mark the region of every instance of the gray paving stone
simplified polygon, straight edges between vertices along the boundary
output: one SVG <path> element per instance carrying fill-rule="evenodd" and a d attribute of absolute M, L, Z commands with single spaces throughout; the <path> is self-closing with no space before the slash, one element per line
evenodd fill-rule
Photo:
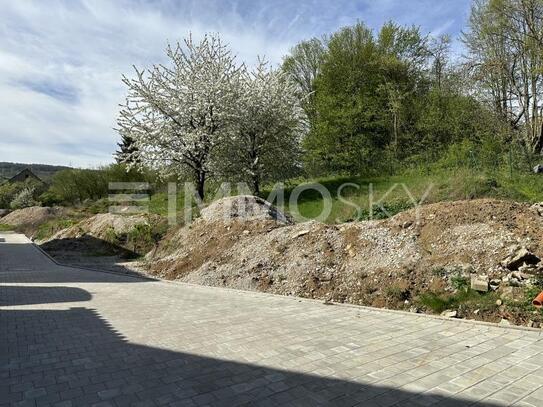
<path fill-rule="evenodd" d="M 440 406 L 497 405 L 540 406 L 542 401 L 543 343 L 540 333 L 444 320 L 357 307 L 329 306 L 316 302 L 249 292 L 136 279 L 125 276 L 59 266 L 52 262 L 20 235 L 1 234 L 5 241 L 0 246 L 0 405 L 119 406 L 137 405 L 288 406 Z"/>

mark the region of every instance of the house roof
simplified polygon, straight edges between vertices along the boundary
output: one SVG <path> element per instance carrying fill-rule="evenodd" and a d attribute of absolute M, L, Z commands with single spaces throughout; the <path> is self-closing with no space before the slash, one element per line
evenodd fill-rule
<path fill-rule="evenodd" d="M 30 168 L 26 168 L 24 169 L 14 176 L 7 180 L 7 182 L 11 183 L 18 182 L 22 182 L 30 178 L 32 178 L 38 181 L 43 182 L 39 177 L 32 172 Z"/>

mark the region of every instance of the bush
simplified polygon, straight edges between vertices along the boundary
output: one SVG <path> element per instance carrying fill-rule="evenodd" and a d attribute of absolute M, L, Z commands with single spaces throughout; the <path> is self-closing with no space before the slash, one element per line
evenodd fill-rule
<path fill-rule="evenodd" d="M 467 278 L 459 274 L 457 274 L 451 278 L 451 285 L 457 290 L 465 290 L 468 288 L 469 284 Z"/>
<path fill-rule="evenodd" d="M 39 199 L 43 206 L 53 206 L 58 205 L 62 203 L 62 200 L 54 193 L 48 190 L 41 194 L 38 199 Z"/>
<path fill-rule="evenodd" d="M 48 191 L 43 196 L 48 202 L 57 203 L 72 204 L 81 203 L 87 201 L 96 201 L 109 196 L 109 182 L 145 182 L 154 183 L 156 180 L 154 173 L 143 171 L 127 171 L 126 166 L 118 164 L 114 164 L 96 169 L 70 169 L 57 172 L 53 177 L 51 186 Z"/>
<path fill-rule="evenodd" d="M 166 234 L 167 228 L 167 224 L 164 222 L 156 222 L 152 225 L 142 224 L 137 225 L 127 233 L 127 244 L 134 253 L 144 253 L 152 249 L 162 238 Z"/>
<path fill-rule="evenodd" d="M 51 186 L 48 192 L 48 196 L 54 201 L 55 200 L 64 203 L 73 203 L 80 202 L 86 199 L 97 199 L 107 194 L 107 181 L 101 171 L 95 170 L 68 169 L 56 173 L 53 177 Z"/>
<path fill-rule="evenodd" d="M 7 209 L 11 207 L 11 203 L 17 194 L 20 190 L 20 185 L 15 184 L 6 183 L 0 186 L 0 208 Z"/>
<path fill-rule="evenodd" d="M 28 186 L 18 192 L 15 196 L 9 206 L 13 209 L 20 209 L 38 205 L 40 204 L 34 199 L 34 195 L 36 190 L 34 187 Z"/>

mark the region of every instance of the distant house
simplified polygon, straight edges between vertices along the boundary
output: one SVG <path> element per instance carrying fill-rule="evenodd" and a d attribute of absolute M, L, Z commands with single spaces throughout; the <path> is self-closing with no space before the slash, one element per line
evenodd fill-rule
<path fill-rule="evenodd" d="M 11 178 L 6 181 L 9 183 L 24 182 L 30 179 L 32 179 L 42 183 L 44 182 L 28 168 L 26 168 Z"/>

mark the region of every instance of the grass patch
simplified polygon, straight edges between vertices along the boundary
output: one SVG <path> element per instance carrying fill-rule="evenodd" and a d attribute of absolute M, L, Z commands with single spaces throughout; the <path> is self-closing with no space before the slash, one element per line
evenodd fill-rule
<path fill-rule="evenodd" d="M 14 230 L 13 226 L 6 224 L 4 224 L 0 223 L 0 232 L 14 231 L 12 230 Z"/>
<path fill-rule="evenodd" d="M 451 170 L 443 169 L 434 169 L 430 171 L 408 170 L 401 174 L 387 177 L 329 177 L 306 180 L 295 180 L 285 191 L 285 201 L 288 211 L 292 213 L 288 205 L 291 194 L 297 186 L 317 183 L 325 187 L 331 198 L 331 212 L 326 219 L 326 223 L 339 223 L 356 220 L 381 219 L 411 208 L 425 196 L 423 203 L 482 198 L 492 198 L 531 202 L 543 201 L 543 183 L 539 174 L 516 173 L 512 176 L 506 171 L 487 172 L 473 168 L 456 168 Z M 323 206 L 323 197 L 318 191 L 311 189 L 301 193 L 298 200 L 298 212 L 306 218 L 315 218 L 321 213 Z M 270 192 L 269 188 L 260 195 L 266 199 Z M 370 217 L 370 205 L 374 206 Z"/>
<path fill-rule="evenodd" d="M 156 245 L 165 235 L 168 229 L 168 225 L 164 222 L 151 225 L 141 224 L 136 226 L 127 233 L 127 246 L 135 253 L 143 254 L 147 252 Z"/>
<path fill-rule="evenodd" d="M 34 236 L 36 240 L 43 240 L 48 238 L 52 236 L 56 233 L 62 230 L 71 227 L 79 222 L 75 219 L 67 218 L 65 219 L 53 219 L 46 222 L 40 225 L 37 230 L 35 236 Z"/>
<path fill-rule="evenodd" d="M 434 166 L 428 168 L 408 169 L 397 175 L 382 177 L 352 176 L 332 176 L 316 178 L 300 178 L 287 181 L 284 193 L 285 210 L 293 214 L 297 212 L 289 206 L 289 200 L 297 187 L 306 188 L 298 196 L 298 212 L 303 218 L 314 219 L 320 216 L 324 207 L 324 199 L 320 192 L 310 187 L 315 184 L 322 186 L 330 195 L 331 210 L 324 220 L 327 223 L 341 223 L 349 221 L 386 218 L 413 207 L 424 197 L 423 203 L 482 198 L 492 198 L 531 202 L 543 202 L 543 186 L 541 175 L 517 172 L 512 173 L 502 169 L 491 170 L 479 168 L 461 167 L 443 168 Z M 163 189 L 151 195 L 149 201 L 139 205 L 147 205 L 150 213 L 166 217 L 168 213 L 168 193 Z M 175 206 L 178 221 L 183 222 L 185 199 L 183 184 L 178 182 Z M 92 213 L 107 213 L 110 204 L 107 199 L 101 199 L 86 205 L 86 210 Z M 219 184 L 216 182 L 207 184 L 205 203 L 209 203 L 220 197 Z M 271 192 L 271 185 L 261 191 L 260 197 L 267 199 Z M 190 201 L 196 217 L 198 212 L 196 203 L 192 198 Z M 232 195 L 240 192 L 232 185 Z"/>
<path fill-rule="evenodd" d="M 465 290 L 460 290 L 453 294 L 437 294 L 429 292 L 422 294 L 418 297 L 418 303 L 428 309 L 435 313 L 440 313 L 448 309 L 455 309 L 462 305 L 468 308 L 477 308 L 482 310 L 494 308 L 496 306 L 497 294 L 492 292 L 484 293 L 480 293 L 470 289 Z"/>

